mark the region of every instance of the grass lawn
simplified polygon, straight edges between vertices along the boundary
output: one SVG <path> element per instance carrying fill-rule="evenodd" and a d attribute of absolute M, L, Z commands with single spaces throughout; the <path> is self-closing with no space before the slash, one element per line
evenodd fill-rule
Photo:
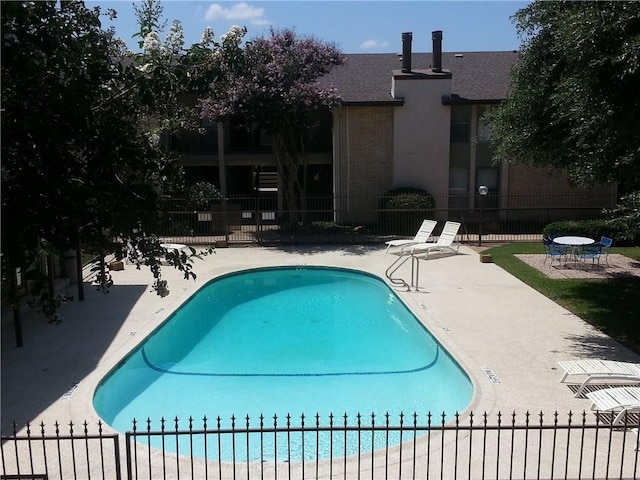
<path fill-rule="evenodd" d="M 640 354 L 640 277 L 604 280 L 582 279 L 550 279 L 534 268 L 517 259 L 513 254 L 544 254 L 542 243 L 515 243 L 492 248 L 484 252 L 492 255 L 493 261 L 498 265 L 557 303 L 621 343 Z M 610 252 L 621 254 L 640 261 L 640 247 L 613 247 Z"/>

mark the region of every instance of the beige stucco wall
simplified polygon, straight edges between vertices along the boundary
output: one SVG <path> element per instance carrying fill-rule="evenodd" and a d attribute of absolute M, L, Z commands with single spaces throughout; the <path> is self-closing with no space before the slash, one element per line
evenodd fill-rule
<path fill-rule="evenodd" d="M 373 221 L 378 199 L 386 190 L 397 187 L 415 187 L 427 190 L 442 203 L 438 208 L 446 208 L 449 170 L 450 107 L 442 104 L 442 96 L 451 94 L 451 79 L 449 74 L 432 74 L 429 70 L 407 74 L 396 72 L 390 76 L 391 95 L 397 99 L 404 99 L 404 103 L 396 106 L 341 106 L 334 111 L 334 170 L 335 192 L 338 199 L 336 207 L 341 213 L 338 222 Z"/>
<path fill-rule="evenodd" d="M 394 109 L 394 130 L 395 134 L 393 153 L 394 160 L 393 171 L 393 186 L 398 187 L 416 187 L 425 189 L 437 198 L 446 199 L 448 194 L 450 131 L 450 107 L 442 104 L 442 96 L 451 94 L 451 78 L 449 74 L 433 74 L 429 70 L 415 75 L 404 75 L 394 72 L 392 91 L 395 98 L 404 98 L 404 106 Z M 441 208 L 446 208 L 446 205 L 437 205 Z"/>

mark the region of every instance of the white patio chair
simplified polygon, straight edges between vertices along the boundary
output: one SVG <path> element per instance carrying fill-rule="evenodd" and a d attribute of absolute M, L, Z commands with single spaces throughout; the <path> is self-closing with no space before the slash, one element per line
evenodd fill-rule
<path fill-rule="evenodd" d="M 424 255 L 426 259 L 430 254 L 438 252 L 446 252 L 457 253 L 459 249 L 459 244 L 454 240 L 457 234 L 461 225 L 459 222 L 455 222 L 447 221 L 437 241 L 432 243 L 423 243 L 414 245 L 407 251 L 413 256 Z"/>
<path fill-rule="evenodd" d="M 404 252 L 404 249 L 412 245 L 428 242 L 437 223 L 435 220 L 424 219 L 418 231 L 412 239 L 398 239 L 385 242 L 387 246 L 385 252 L 389 253 L 389 249 L 392 247 L 400 247 L 400 253 Z M 390 252 L 394 254 L 398 252 Z"/>

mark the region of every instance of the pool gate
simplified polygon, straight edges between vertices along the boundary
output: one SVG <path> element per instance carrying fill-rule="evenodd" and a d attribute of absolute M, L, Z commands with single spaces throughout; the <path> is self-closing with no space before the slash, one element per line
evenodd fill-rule
<path fill-rule="evenodd" d="M 18 428 L 15 424 L 11 434 L 2 436 L 2 479 L 41 480 L 66 479 L 141 479 L 395 479 L 638 479 L 640 418 L 628 414 L 621 425 L 611 426 L 611 415 L 596 412 L 573 415 L 570 411 L 562 423 L 559 413 L 541 414 L 456 415 L 449 419 L 444 415 L 382 415 L 330 416 L 325 420 L 318 416 L 239 418 L 233 417 L 226 423 L 221 419 L 184 420 L 134 421 L 131 430 L 122 435 L 105 431 L 105 425 L 100 423 L 93 434 L 86 421 L 79 429 L 74 424 L 46 426 Z"/>

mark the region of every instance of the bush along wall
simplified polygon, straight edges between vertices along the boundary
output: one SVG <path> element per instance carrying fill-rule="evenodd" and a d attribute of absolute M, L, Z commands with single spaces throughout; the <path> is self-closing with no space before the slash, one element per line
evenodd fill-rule
<path fill-rule="evenodd" d="M 421 189 L 406 187 L 389 190 L 381 197 L 379 203 L 381 228 L 385 233 L 389 233 L 401 235 L 414 235 L 424 219 L 433 217 L 435 206 L 435 200 L 429 192 Z"/>
<path fill-rule="evenodd" d="M 632 240 L 626 239 L 624 234 L 617 228 L 615 222 L 605 219 L 599 219 L 597 220 L 561 221 L 551 223 L 546 225 L 543 230 L 543 235 L 552 238 L 566 235 L 583 236 L 595 239 L 597 242 L 602 236 L 606 236 L 614 240 L 614 246 L 629 246 L 633 244 Z"/>

